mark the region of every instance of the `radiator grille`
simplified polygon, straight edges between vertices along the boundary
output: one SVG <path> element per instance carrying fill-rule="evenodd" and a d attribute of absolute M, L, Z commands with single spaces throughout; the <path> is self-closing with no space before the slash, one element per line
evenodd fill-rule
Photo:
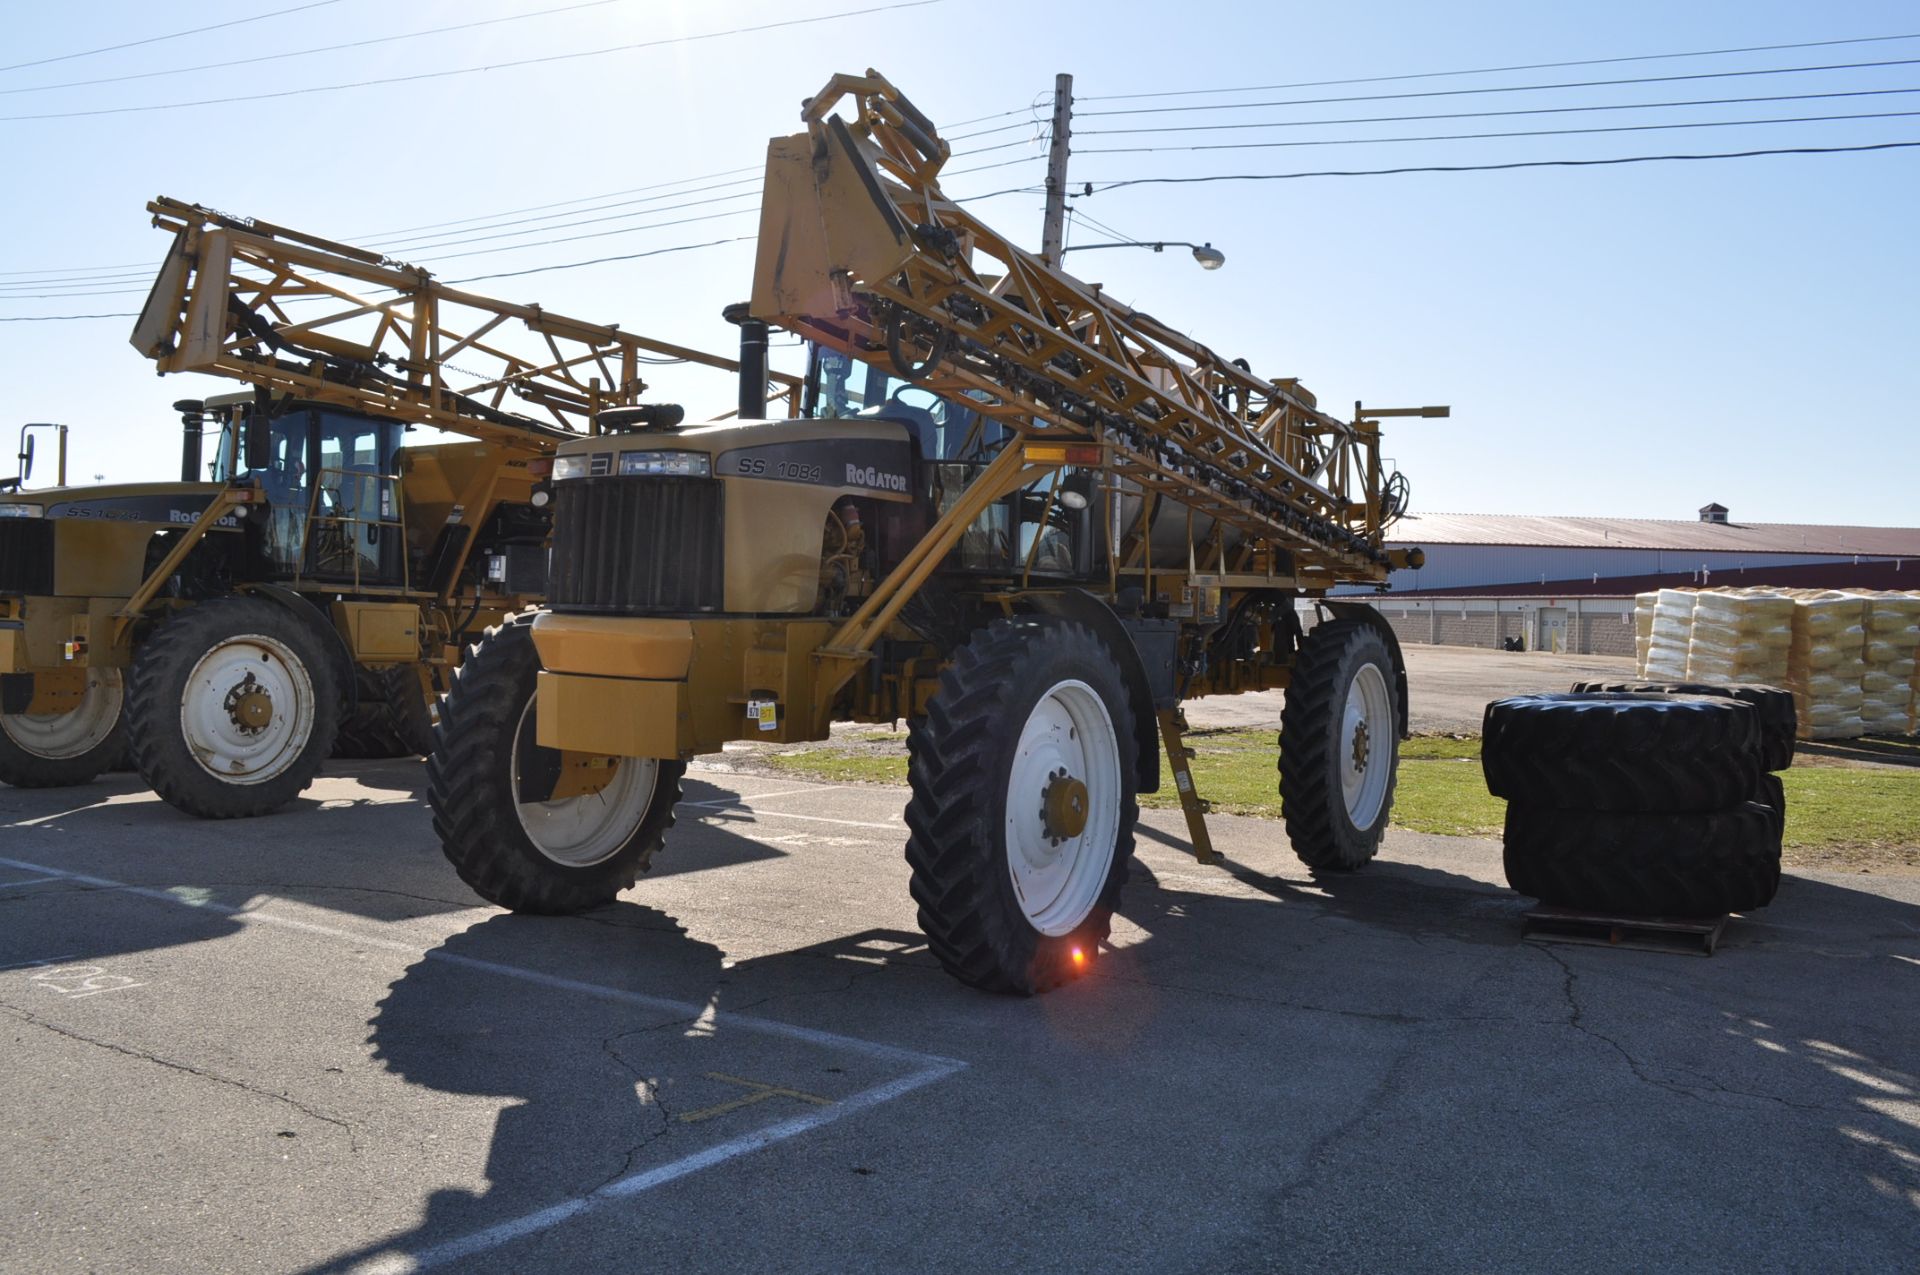
<path fill-rule="evenodd" d="M 53 592 L 54 526 L 42 519 L 0 518 L 0 593 L 47 595 Z"/>
<path fill-rule="evenodd" d="M 606 477 L 569 480 L 556 486 L 549 602 L 556 611 L 628 613 L 718 611 L 723 606 L 723 484 L 720 480 L 683 477 Z"/>

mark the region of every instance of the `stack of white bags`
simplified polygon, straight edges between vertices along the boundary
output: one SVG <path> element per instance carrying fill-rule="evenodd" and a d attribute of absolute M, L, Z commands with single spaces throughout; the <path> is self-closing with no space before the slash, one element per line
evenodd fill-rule
<path fill-rule="evenodd" d="M 1914 733 L 1916 727 L 1915 710 L 1916 652 L 1920 652 L 1920 595 L 1879 594 L 1868 597 L 1863 655 L 1861 718 L 1866 734 Z"/>
<path fill-rule="evenodd" d="M 1688 645 L 1687 677 L 1689 681 L 1754 683 L 1780 686 L 1788 681 L 1792 626 L 1796 607 L 1793 599 L 1776 593 L 1742 591 L 1697 594 Z"/>
<path fill-rule="evenodd" d="M 1800 737 L 1816 739 L 1852 738 L 1866 733 L 1861 716 L 1864 659 L 1866 599 L 1857 594 L 1826 592 L 1797 599 L 1793 619 L 1788 684 L 1795 694 Z"/>
<path fill-rule="evenodd" d="M 1641 677 L 1657 680 L 1686 680 L 1686 667 L 1696 595 L 1693 591 L 1663 589 L 1656 594 L 1648 650 L 1641 667 Z"/>
<path fill-rule="evenodd" d="M 1647 680 L 1761 683 L 1789 688 L 1795 694 L 1801 738 L 1831 739 L 1873 734 L 1910 734 L 1920 730 L 1920 592 L 1725 590 L 1663 590 L 1636 598 L 1636 647 L 1639 676 Z"/>

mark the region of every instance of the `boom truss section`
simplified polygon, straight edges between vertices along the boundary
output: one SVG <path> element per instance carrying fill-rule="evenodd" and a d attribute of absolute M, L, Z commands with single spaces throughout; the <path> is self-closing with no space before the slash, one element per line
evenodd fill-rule
<path fill-rule="evenodd" d="M 938 178 L 950 152 L 930 121 L 876 71 L 863 77 L 837 76 L 803 109 L 807 132 L 770 142 L 752 304 L 753 315 L 950 395 L 968 395 L 977 409 L 1025 436 L 1095 444 L 1108 473 L 1179 502 L 1287 555 L 1299 571 L 1351 582 L 1381 582 L 1391 567 L 1381 533 L 1397 512 L 1393 493 L 1384 494 L 1377 424 L 1358 409 L 1351 423 L 1326 414 L 1297 380 L 1270 380 L 1018 247 L 941 192 Z M 1241 562 L 1221 565 L 1243 571 L 1259 553 L 1249 541 Z M 1443 409 L 1408 409 L 1390 414 L 1442 414 Z"/>
<path fill-rule="evenodd" d="M 197 372 L 227 376 L 271 391 L 446 430 L 523 450 L 546 452 L 568 437 L 594 431 L 601 410 L 638 405 L 647 386 L 640 369 L 648 363 L 688 362 L 737 372 L 732 360 L 528 306 L 451 288 L 421 269 L 371 251 L 162 197 L 147 205 L 155 224 L 173 239 L 130 340 L 164 372 Z M 792 394 L 796 378 L 775 377 Z"/>

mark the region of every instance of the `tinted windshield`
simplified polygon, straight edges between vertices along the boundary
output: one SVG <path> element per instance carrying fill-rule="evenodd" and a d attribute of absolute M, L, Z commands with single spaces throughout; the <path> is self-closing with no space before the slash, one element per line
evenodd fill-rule
<path fill-rule="evenodd" d="M 898 421 L 910 428 L 926 460 L 982 460 L 991 457 L 1007 434 L 999 422 L 983 417 L 964 399 L 953 399 L 835 351 L 814 347 L 808 391 L 809 415 L 816 418 L 881 417 Z"/>

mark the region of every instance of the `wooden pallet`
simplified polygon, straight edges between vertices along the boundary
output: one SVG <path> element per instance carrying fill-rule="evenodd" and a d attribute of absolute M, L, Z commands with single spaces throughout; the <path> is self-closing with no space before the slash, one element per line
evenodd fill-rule
<path fill-rule="evenodd" d="M 1523 914 L 1523 939 L 1539 942 L 1573 943 L 1702 956 L 1712 956 L 1729 920 L 1727 914 L 1701 918 L 1663 918 L 1627 917 L 1542 905 Z"/>

